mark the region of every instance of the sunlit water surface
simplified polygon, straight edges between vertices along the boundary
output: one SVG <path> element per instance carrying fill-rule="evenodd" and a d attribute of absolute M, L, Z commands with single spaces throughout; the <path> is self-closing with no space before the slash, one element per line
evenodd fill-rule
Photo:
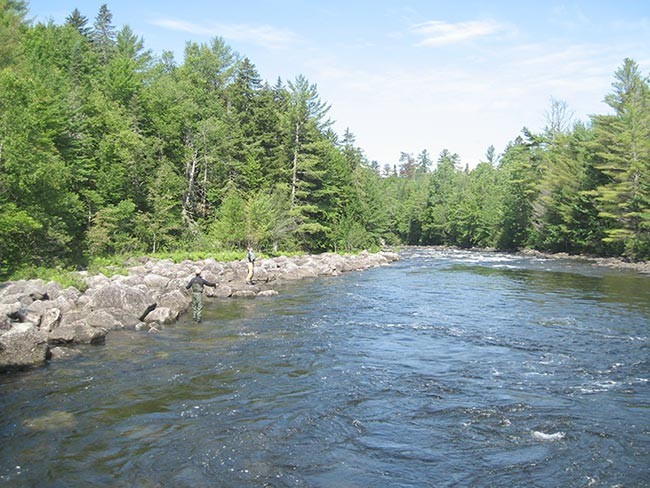
<path fill-rule="evenodd" d="M 546 260 L 501 254 L 409 249 L 398 263 L 364 272 L 304 281 L 282 288 L 280 296 L 268 299 L 210 301 L 202 324 L 191 323 L 187 316 L 155 335 L 142 332 L 112 332 L 103 346 L 86 346 L 81 357 L 24 373 L 0 376 L 0 486 L 23 487 L 393 487 L 446 486 L 625 487 L 650 486 L 650 365 L 649 361 L 650 277 L 627 272 L 608 270 L 573 261 Z"/>

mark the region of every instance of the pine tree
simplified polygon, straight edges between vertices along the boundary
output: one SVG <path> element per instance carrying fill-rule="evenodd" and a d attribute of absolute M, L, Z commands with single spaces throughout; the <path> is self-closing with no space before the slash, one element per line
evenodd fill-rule
<path fill-rule="evenodd" d="M 22 34 L 26 26 L 25 17 L 27 13 L 27 2 L 20 0 L 0 0 L 0 70 L 16 62 L 21 52 L 21 44 Z"/>
<path fill-rule="evenodd" d="M 112 14 L 106 4 L 102 4 L 94 22 L 93 29 L 90 34 L 95 48 L 98 53 L 103 64 L 107 64 L 112 56 L 115 46 L 115 40 L 116 38 L 114 26 L 112 24 Z"/>
<path fill-rule="evenodd" d="M 622 246 L 622 251 L 627 255 L 634 258 L 641 258 L 650 255 L 650 146 L 650 90 L 647 79 L 643 78 L 636 63 L 630 59 L 625 59 L 623 66 L 616 72 L 613 92 L 604 99 L 615 111 L 615 115 L 600 115 L 593 118 L 594 127 L 596 138 L 594 146 L 596 159 L 595 167 L 607 178 L 607 182 L 598 187 L 595 194 L 601 218 L 609 223 L 604 242 Z"/>
<path fill-rule="evenodd" d="M 83 16 L 79 10 L 76 7 L 71 14 L 66 17 L 66 24 L 75 28 L 79 33 L 85 37 L 89 37 L 91 31 L 91 27 L 87 27 L 88 21 L 87 17 Z"/>

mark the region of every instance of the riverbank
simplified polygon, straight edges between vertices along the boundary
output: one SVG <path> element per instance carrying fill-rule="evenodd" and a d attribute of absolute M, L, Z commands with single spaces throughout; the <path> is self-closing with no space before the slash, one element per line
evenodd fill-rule
<path fill-rule="evenodd" d="M 246 261 L 218 262 L 213 259 L 175 263 L 169 260 L 141 259 L 138 265 L 127 268 L 127 274 L 110 277 L 81 272 L 80 277 L 88 288 L 83 292 L 73 287 L 63 288 L 58 283 L 39 280 L 24 280 L 0 283 L 0 371 L 25 368 L 77 354 L 73 346 L 77 344 L 102 344 L 108 332 L 117 329 L 134 329 L 155 334 L 162 327 L 176 321 L 191 306 L 191 294 L 185 287 L 197 268 L 201 269 L 204 278 L 218 285 L 205 288 L 207 298 L 250 298 L 274 296 L 278 294 L 277 287 L 289 281 L 322 276 L 336 276 L 346 272 L 363 270 L 399 260 L 399 255 L 393 252 L 370 253 L 366 251 L 356 255 L 326 254 L 264 259 L 257 260 L 253 285 L 245 284 L 247 269 Z"/>
<path fill-rule="evenodd" d="M 421 246 L 426 249 L 449 250 L 484 252 L 488 252 L 492 253 L 499 252 L 509 254 L 533 257 L 544 259 L 553 259 L 555 260 L 564 259 L 580 261 L 591 265 L 638 272 L 638 273 L 650 275 L 650 261 L 631 261 L 620 258 L 612 257 L 608 258 L 586 255 L 577 255 L 565 253 L 549 253 L 531 249 L 524 249 L 514 252 L 506 251 L 502 251 L 492 248 L 462 248 L 454 246 Z M 420 246 L 410 246 L 414 248 Z"/>
<path fill-rule="evenodd" d="M 650 261 L 628 261 L 621 258 L 607 258 L 584 255 L 573 255 L 566 253 L 546 253 L 535 250 L 521 250 L 519 254 L 547 259 L 567 259 L 576 260 L 588 263 L 594 266 L 601 266 L 616 269 L 628 270 L 650 275 Z"/>

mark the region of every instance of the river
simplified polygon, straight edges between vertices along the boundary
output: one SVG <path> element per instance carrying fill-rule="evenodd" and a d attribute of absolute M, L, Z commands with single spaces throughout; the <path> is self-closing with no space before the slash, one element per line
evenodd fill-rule
<path fill-rule="evenodd" d="M 650 277 L 631 272 L 611 270 L 571 260 L 551 260 L 496 253 L 405 249 L 402 260 L 388 266 L 334 277 L 305 280 L 281 288 L 279 296 L 267 299 L 210 301 L 201 324 L 190 323 L 188 315 L 157 334 L 127 331 L 109 333 L 105 346 L 82 346 L 83 356 L 26 372 L 0 376 L 0 487 L 470 487 L 650 487 Z"/>

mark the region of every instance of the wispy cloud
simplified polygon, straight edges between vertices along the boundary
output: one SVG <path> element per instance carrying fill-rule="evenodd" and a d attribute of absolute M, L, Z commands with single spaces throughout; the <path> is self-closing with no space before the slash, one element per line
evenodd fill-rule
<path fill-rule="evenodd" d="M 414 25 L 410 29 L 412 33 L 422 38 L 417 46 L 432 47 L 438 47 L 444 45 L 456 43 L 475 38 L 487 36 L 498 32 L 502 30 L 502 26 L 496 22 L 490 20 L 482 21 L 471 21 L 455 23 L 434 20 Z"/>
<path fill-rule="evenodd" d="M 199 24 L 176 19 L 160 18 L 150 21 L 149 23 L 156 26 L 171 30 L 191 33 L 196 35 L 207 36 L 219 36 L 227 39 L 255 44 L 266 48 L 277 49 L 285 48 L 298 41 L 300 36 L 288 30 L 280 29 L 267 25 L 230 24 L 222 23 L 213 23 Z"/>

